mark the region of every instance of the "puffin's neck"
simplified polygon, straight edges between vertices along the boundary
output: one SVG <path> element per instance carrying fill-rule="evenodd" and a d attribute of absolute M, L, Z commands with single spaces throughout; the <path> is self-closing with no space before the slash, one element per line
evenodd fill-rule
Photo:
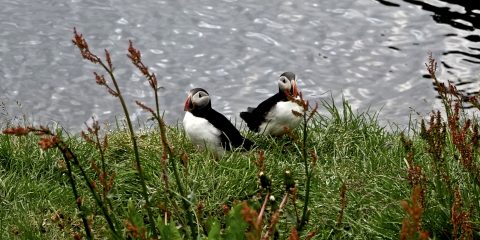
<path fill-rule="evenodd" d="M 278 99 L 281 101 L 288 101 L 288 97 L 286 96 L 285 92 L 280 89 L 279 88 L 279 92 L 276 94 Z"/>
<path fill-rule="evenodd" d="M 190 111 L 193 115 L 197 117 L 206 118 L 213 109 L 212 109 L 210 104 L 200 109 L 194 109 Z"/>

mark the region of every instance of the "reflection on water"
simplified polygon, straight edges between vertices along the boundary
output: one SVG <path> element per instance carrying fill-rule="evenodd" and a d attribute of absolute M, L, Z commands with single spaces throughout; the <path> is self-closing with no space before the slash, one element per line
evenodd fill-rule
<path fill-rule="evenodd" d="M 140 4 L 125 0 L 107 1 L 56 1 L 52 0 L 32 1 L 13 0 L 2 3 L 0 10 L 0 101 L 6 103 L 8 110 L 12 114 L 16 100 L 22 103 L 22 111 L 43 123 L 54 120 L 75 131 L 94 114 L 102 121 L 111 121 L 122 111 L 117 101 L 94 83 L 92 72 L 99 69 L 82 60 L 70 40 L 74 26 L 86 35 L 92 49 L 100 54 L 105 47 L 111 51 L 117 75 L 134 117 L 144 117 L 144 113 L 135 106 L 134 99 L 151 104 L 153 96 L 141 74 L 132 67 L 125 56 L 128 40 L 133 40 L 136 47 L 142 50 L 144 60 L 157 75 L 161 86 L 161 106 L 169 123 L 174 123 L 183 116 L 183 102 L 189 89 L 195 87 L 205 87 L 212 95 L 214 108 L 239 121 L 238 113 L 273 94 L 277 90 L 276 79 L 284 71 L 295 71 L 299 78 L 299 85 L 306 98 L 313 101 L 333 97 L 337 102 L 345 97 L 355 109 L 382 109 L 379 120 L 407 124 L 412 109 L 424 116 L 437 102 L 429 81 L 424 78 L 426 56 L 429 51 L 441 62 L 439 77 L 453 81 L 466 92 L 473 93 L 479 89 L 479 10 L 470 3 L 449 1 L 393 1 L 389 0 L 365 1 L 350 0 L 317 2 L 312 0 L 259 2 L 251 0 L 158 1 L 146 0 Z"/>
<path fill-rule="evenodd" d="M 472 31 L 480 28 L 479 13 L 480 7 L 476 5 L 471 1 L 457 1 L 439 0 L 442 6 L 436 6 L 432 4 L 427 3 L 423 1 L 411 0 L 404 0 L 405 2 L 415 4 L 421 6 L 423 10 L 425 10 L 434 13 L 433 18 L 436 22 L 440 23 L 444 23 L 456 28 L 469 31 Z"/>
<path fill-rule="evenodd" d="M 452 27 L 449 33 L 445 35 L 445 48 L 442 52 L 442 56 L 438 57 L 443 67 L 443 74 L 442 78 L 453 82 L 466 97 L 478 94 L 480 87 L 480 45 L 478 44 L 480 41 L 480 5 L 472 3 L 474 1 L 463 1 L 441 0 L 436 2 L 437 5 L 425 1 L 409 0 L 402 0 L 407 3 L 418 5 L 424 10 L 430 12 L 433 20 L 440 24 L 446 24 Z M 392 3 L 384 0 L 376 0 L 387 6 L 400 7 L 401 4 Z M 427 74 L 423 77 L 429 78 Z"/>

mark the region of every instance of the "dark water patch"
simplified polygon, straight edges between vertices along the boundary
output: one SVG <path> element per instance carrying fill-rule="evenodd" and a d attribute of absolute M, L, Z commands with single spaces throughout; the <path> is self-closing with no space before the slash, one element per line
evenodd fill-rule
<path fill-rule="evenodd" d="M 443 69 L 439 69 L 439 78 L 443 81 L 452 81 L 452 84 L 458 87 L 465 96 L 465 100 L 472 96 L 477 95 L 480 88 L 480 49 L 476 46 L 480 40 L 480 2 L 463 0 L 464 1 L 442 0 L 431 3 L 426 1 L 412 0 L 404 0 L 404 4 L 412 4 L 418 6 L 422 9 L 431 13 L 431 17 L 435 22 L 449 26 L 448 33 L 445 34 L 445 48 L 437 58 Z M 428 74 L 424 74 L 422 78 L 429 78 Z M 383 4 L 389 6 L 389 4 Z"/>
<path fill-rule="evenodd" d="M 464 85 L 468 84 L 466 85 L 473 83 L 470 81 L 463 81 L 459 79 L 458 80 L 455 84 L 456 86 L 460 86 Z"/>
<path fill-rule="evenodd" d="M 464 59 L 464 61 L 475 64 L 480 64 L 480 61 L 477 61 L 469 59 Z"/>
<path fill-rule="evenodd" d="M 422 77 L 423 78 L 427 79 L 431 79 L 431 75 L 427 74 L 423 74 Z"/>
<path fill-rule="evenodd" d="M 400 5 L 396 3 L 391 2 L 384 0 L 375 0 L 378 2 L 386 6 L 396 7 L 400 7 Z"/>
<path fill-rule="evenodd" d="M 480 36 L 478 35 L 467 35 L 469 36 L 465 36 L 465 40 L 466 39 L 472 42 L 480 42 Z"/>
<path fill-rule="evenodd" d="M 448 69 L 454 68 L 453 67 L 444 62 L 441 62 L 442 66 Z"/>
<path fill-rule="evenodd" d="M 480 59 L 480 52 L 479 54 L 475 54 L 466 52 L 451 50 L 453 51 L 448 51 L 443 53 L 443 55 L 456 54 L 457 54 L 473 58 Z M 463 59 L 461 60 L 465 60 L 467 59 Z"/>
<path fill-rule="evenodd" d="M 398 51 L 400 51 L 400 48 L 392 46 L 388 46 L 388 48 Z"/>
<path fill-rule="evenodd" d="M 450 4 L 450 5 L 442 7 L 427 3 L 423 1 L 411 0 L 403 0 L 405 2 L 421 6 L 425 10 L 434 13 L 432 16 L 435 21 L 439 23 L 443 23 L 459 29 L 471 31 L 475 30 L 480 28 L 479 13 L 475 11 L 480 9 L 478 5 L 473 3 L 473 1 L 452 1 L 444 0 L 438 2 L 442 2 Z M 460 12 L 453 9 L 454 6 L 461 6 L 465 12 Z"/>

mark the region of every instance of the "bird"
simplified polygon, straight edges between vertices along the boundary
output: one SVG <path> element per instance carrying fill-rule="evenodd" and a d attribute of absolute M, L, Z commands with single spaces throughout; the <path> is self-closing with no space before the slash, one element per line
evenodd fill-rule
<path fill-rule="evenodd" d="M 296 81 L 296 75 L 292 72 L 284 72 L 279 77 L 278 82 L 279 92 L 260 103 L 256 108 L 248 107 L 246 112 L 241 112 L 240 117 L 244 120 L 251 131 L 262 134 L 275 136 L 279 137 L 292 130 L 299 125 L 302 119 L 301 115 L 293 113 L 296 112 L 302 114 L 304 113 L 304 108 L 297 101 L 291 101 L 299 99 L 299 93 Z"/>
<path fill-rule="evenodd" d="M 212 108 L 210 95 L 204 88 L 195 88 L 190 90 L 184 105 L 184 111 L 186 111 L 183 121 L 184 129 L 192 143 L 202 148 L 205 148 L 213 152 L 216 158 L 223 156 L 226 151 L 241 148 L 248 150 L 252 149 L 255 145 L 252 141 L 242 136 L 238 129 L 223 115 Z"/>

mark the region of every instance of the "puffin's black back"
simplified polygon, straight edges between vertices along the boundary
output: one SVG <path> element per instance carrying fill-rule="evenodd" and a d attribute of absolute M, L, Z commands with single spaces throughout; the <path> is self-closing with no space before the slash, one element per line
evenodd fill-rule
<path fill-rule="evenodd" d="M 241 112 L 240 117 L 246 122 L 249 129 L 255 132 L 258 132 L 260 126 L 265 120 L 267 113 L 279 102 L 283 101 L 287 101 L 288 99 L 284 93 L 280 92 L 267 99 L 261 103 L 255 108 L 248 108 L 246 112 Z"/>
<path fill-rule="evenodd" d="M 201 109 L 197 109 L 191 112 L 194 116 L 203 118 L 210 122 L 213 126 L 221 131 L 221 135 L 220 138 L 222 146 L 227 150 L 231 150 L 231 145 L 235 148 L 242 147 L 247 150 L 249 150 L 255 146 L 255 145 L 250 139 L 244 138 L 231 122 L 223 115 L 215 110 L 211 108 L 210 102 L 209 105 Z"/>

